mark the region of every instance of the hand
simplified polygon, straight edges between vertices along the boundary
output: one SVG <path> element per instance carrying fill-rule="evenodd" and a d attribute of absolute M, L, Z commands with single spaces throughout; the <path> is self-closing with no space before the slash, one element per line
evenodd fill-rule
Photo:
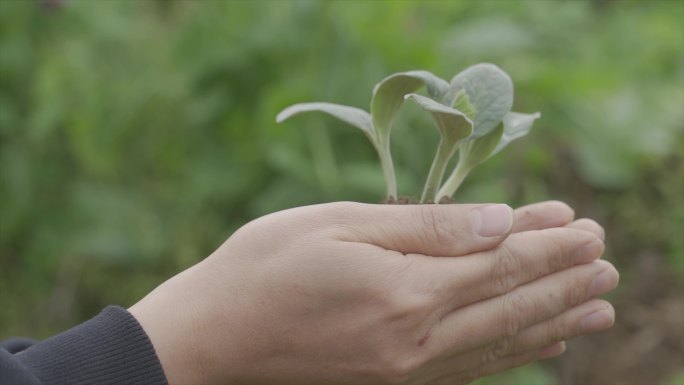
<path fill-rule="evenodd" d="M 404 206 L 337 203 L 297 208 L 268 215 L 243 226 L 206 260 L 167 281 L 130 309 L 150 337 L 170 383 L 287 384 L 464 384 L 478 377 L 562 353 L 566 338 L 610 328 L 615 317 L 611 305 L 595 298 L 617 286 L 618 272 L 607 262 L 598 259 L 603 251 L 603 229 L 591 220 L 573 221 L 572 209 L 555 201 L 520 208 L 513 213 L 506 205 L 412 205 Z"/>

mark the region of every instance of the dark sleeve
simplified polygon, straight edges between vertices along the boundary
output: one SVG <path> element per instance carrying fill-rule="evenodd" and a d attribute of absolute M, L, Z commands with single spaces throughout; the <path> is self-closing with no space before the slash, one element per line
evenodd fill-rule
<path fill-rule="evenodd" d="M 92 319 L 65 332 L 33 345 L 17 353 L 13 354 L 5 348 L 0 348 L 0 384 L 52 384 L 56 385 L 65 384 L 73 385 L 86 384 L 144 384 L 165 385 L 167 382 L 160 363 L 149 338 L 135 318 L 123 308 L 111 306 Z"/>

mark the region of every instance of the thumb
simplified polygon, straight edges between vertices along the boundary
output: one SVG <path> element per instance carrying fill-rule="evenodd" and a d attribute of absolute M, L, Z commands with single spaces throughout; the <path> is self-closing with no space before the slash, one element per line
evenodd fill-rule
<path fill-rule="evenodd" d="M 506 204 L 429 204 L 425 205 L 361 205 L 360 210 L 348 210 L 342 215 L 349 219 L 347 228 L 352 230 L 352 241 L 367 243 L 406 254 L 413 253 L 435 256 L 460 256 L 494 248 L 506 238 L 511 230 L 513 222 L 513 210 Z"/>

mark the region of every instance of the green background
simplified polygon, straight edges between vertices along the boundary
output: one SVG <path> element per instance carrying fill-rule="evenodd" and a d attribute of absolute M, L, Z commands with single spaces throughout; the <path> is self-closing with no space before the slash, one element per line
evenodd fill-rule
<path fill-rule="evenodd" d="M 621 286 L 610 298 L 625 309 L 621 315 L 641 310 L 647 321 L 626 320 L 626 334 L 602 333 L 602 344 L 616 349 L 644 345 L 630 340 L 644 330 L 659 330 L 663 367 L 649 363 L 648 383 L 683 383 L 684 347 L 684 308 L 682 295 L 684 267 L 684 2 L 674 1 L 254 1 L 0 0 L 0 338 L 26 334 L 40 339 L 89 318 L 109 303 L 129 306 L 167 278 L 207 256 L 238 227 L 255 217 L 293 206 L 341 200 L 380 202 L 384 197 L 382 176 L 373 148 L 358 130 L 321 115 L 302 116 L 277 126 L 274 115 L 289 104 L 307 101 L 328 101 L 368 109 L 373 84 L 393 72 L 424 68 L 446 79 L 476 62 L 494 62 L 509 73 L 515 82 L 515 111 L 543 113 L 530 134 L 475 170 L 454 197 L 460 202 L 506 202 L 513 206 L 549 199 L 565 200 L 581 215 L 599 220 L 607 228 L 607 256 L 622 272 Z M 400 195 L 419 196 L 439 137 L 428 116 L 407 104 L 400 114 L 392 139 Z M 625 369 L 594 378 L 597 362 L 586 364 L 569 354 L 570 358 L 529 366 L 482 382 L 488 384 L 554 384 L 598 381 L 626 384 L 633 382 L 631 358 L 644 365 L 654 353 L 635 350 L 631 355 L 603 354 L 601 364 Z M 672 331 L 661 322 L 670 311 Z"/>

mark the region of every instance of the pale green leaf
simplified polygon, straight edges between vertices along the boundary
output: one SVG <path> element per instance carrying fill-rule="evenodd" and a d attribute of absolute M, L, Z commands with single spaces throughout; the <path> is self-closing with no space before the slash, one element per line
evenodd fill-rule
<path fill-rule="evenodd" d="M 511 142 L 528 134 L 532 127 L 535 120 L 542 116 L 539 112 L 528 114 L 513 112 L 509 112 L 504 116 L 503 123 L 503 134 L 499 143 L 491 154 L 494 155 L 504 148 Z"/>
<path fill-rule="evenodd" d="M 447 97 L 448 104 L 452 105 L 460 91 L 464 90 L 471 104 L 477 112 L 474 121 L 474 137 L 480 137 L 495 129 L 512 107 L 513 101 L 513 86 L 511 77 L 494 64 L 482 63 L 470 67 L 459 73 L 451 81 L 451 88 Z"/>
<path fill-rule="evenodd" d="M 454 143 L 471 135 L 473 128 L 473 123 L 464 113 L 456 109 L 444 105 L 424 96 L 416 94 L 409 94 L 404 97 L 413 101 L 422 108 L 431 113 L 432 117 L 440 132 L 443 138 L 450 143 Z"/>
<path fill-rule="evenodd" d="M 471 104 L 468 96 L 463 89 L 458 92 L 452 104 L 452 107 L 458 110 L 463 112 L 470 120 L 474 119 L 477 113 L 476 108 Z"/>
<path fill-rule="evenodd" d="M 472 139 L 471 141 L 464 143 L 463 147 L 461 150 L 461 160 L 469 169 L 481 163 L 490 157 L 502 138 L 503 132 L 504 131 L 503 126 L 499 125 L 498 127 L 481 137 Z"/>
<path fill-rule="evenodd" d="M 413 101 L 421 107 L 431 113 L 433 119 L 440 132 L 442 138 L 428 175 L 421 199 L 421 204 L 430 201 L 434 201 L 437 190 L 442 179 L 449 160 L 452 156 L 461 140 L 470 136 L 473 129 L 472 121 L 461 111 L 439 103 L 427 97 L 415 94 L 408 94 L 405 98 Z"/>
<path fill-rule="evenodd" d="M 302 103 L 293 105 L 286 108 L 277 115 L 276 122 L 280 123 L 289 118 L 295 115 L 306 112 L 322 112 L 335 117 L 349 124 L 361 129 L 374 142 L 374 134 L 370 114 L 367 112 L 358 108 L 347 106 L 323 102 L 314 102 L 312 103 Z"/>
<path fill-rule="evenodd" d="M 404 95 L 414 92 L 423 86 L 426 86 L 430 95 L 438 99 L 445 95 L 449 88 L 448 82 L 426 71 L 407 71 L 409 72 L 396 73 L 384 79 L 374 87 L 371 103 L 371 113 L 373 125 L 378 142 L 385 147 L 389 141 L 389 134 L 396 114 L 404 101 Z"/>

